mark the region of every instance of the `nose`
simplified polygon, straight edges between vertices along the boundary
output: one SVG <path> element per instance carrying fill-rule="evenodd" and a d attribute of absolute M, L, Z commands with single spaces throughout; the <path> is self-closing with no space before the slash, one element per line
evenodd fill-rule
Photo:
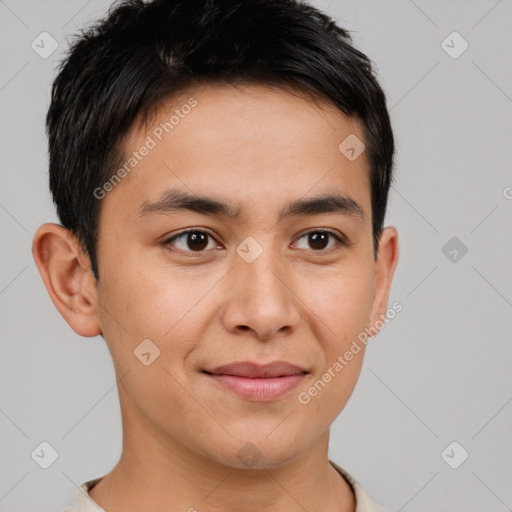
<path fill-rule="evenodd" d="M 301 302 L 295 291 L 293 272 L 269 249 L 265 249 L 253 262 L 249 262 L 240 257 L 235 258 L 234 267 L 229 274 L 227 299 L 222 312 L 222 323 L 229 332 L 244 332 L 249 331 L 259 339 L 266 340 L 279 335 L 288 335 L 295 331 L 301 318 L 300 312 Z"/>

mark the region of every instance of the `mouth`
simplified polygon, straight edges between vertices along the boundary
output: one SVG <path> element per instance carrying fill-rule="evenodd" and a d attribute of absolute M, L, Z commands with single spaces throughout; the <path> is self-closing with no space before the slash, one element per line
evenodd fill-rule
<path fill-rule="evenodd" d="M 217 367 L 211 370 L 204 370 L 205 373 L 213 375 L 227 375 L 250 378 L 263 378 L 284 377 L 309 373 L 305 369 L 284 361 L 276 361 L 268 364 L 262 365 L 251 362 L 237 362 Z"/>
<path fill-rule="evenodd" d="M 298 386 L 308 373 L 305 369 L 283 361 L 277 361 L 264 365 L 260 365 L 250 362 L 233 363 L 215 368 L 211 370 L 202 370 L 204 374 L 223 389 L 235 393 L 243 398 L 253 401 L 267 401 L 274 400 L 283 396 Z"/>

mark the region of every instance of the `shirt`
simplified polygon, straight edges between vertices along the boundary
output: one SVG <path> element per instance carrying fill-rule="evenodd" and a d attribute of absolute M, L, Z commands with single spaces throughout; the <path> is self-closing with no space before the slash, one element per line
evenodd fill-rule
<path fill-rule="evenodd" d="M 342 475 L 352 488 L 354 492 L 356 500 L 356 508 L 355 512 L 388 512 L 380 505 L 372 500 L 361 484 L 351 475 L 346 471 L 331 461 L 328 462 Z M 89 497 L 88 491 L 94 487 L 103 477 L 99 477 L 88 481 L 82 484 L 75 495 L 73 500 L 69 507 L 64 510 L 64 512 L 107 512 L 102 508 Z"/>

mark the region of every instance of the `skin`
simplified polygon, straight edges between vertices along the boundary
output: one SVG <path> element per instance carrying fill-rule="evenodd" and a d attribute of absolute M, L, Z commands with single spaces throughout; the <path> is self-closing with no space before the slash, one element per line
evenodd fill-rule
<path fill-rule="evenodd" d="M 33 254 L 52 301 L 71 327 L 82 336 L 103 335 L 112 356 L 118 381 L 124 435 L 122 456 L 114 469 L 90 491 L 91 498 L 108 511 L 164 510 L 235 511 L 355 511 L 356 501 L 350 486 L 328 462 L 329 427 L 349 400 L 359 376 L 365 347 L 305 406 L 296 399 L 324 374 L 362 332 L 386 314 L 391 283 L 398 258 L 398 235 L 395 227 L 387 227 L 382 234 L 377 261 L 373 256 L 369 167 L 366 153 L 350 162 L 337 148 L 350 133 L 364 140 L 361 124 L 325 102 L 300 93 L 262 85 L 238 86 L 216 84 L 198 86 L 163 104 L 150 125 L 136 124 L 124 142 L 125 156 L 141 147 L 150 131 L 193 96 L 199 103 L 101 202 L 98 254 L 100 278 L 96 285 L 88 258 L 71 234 L 56 224 L 41 225 L 34 238 Z M 216 385 L 200 371 L 236 361 L 269 362 L 284 359 L 309 371 L 298 388 L 271 402 L 249 401 Z M 137 218 L 144 201 L 156 201 L 170 188 L 231 202 L 246 213 L 240 220 L 182 211 Z M 291 217 L 277 223 L 278 213 L 288 201 L 334 192 L 350 196 L 362 206 L 364 219 L 336 213 Z M 164 241 L 190 227 L 212 234 L 199 253 L 185 236 L 165 246 Z M 144 339 L 149 339 L 160 349 L 160 356 L 146 367 L 133 353 Z M 251 264 L 244 260 L 235 250 L 250 235 L 264 250 Z M 350 245 L 338 245 L 334 237 L 317 246 L 304 233 L 322 229 L 343 235 Z M 237 456 L 249 442 L 258 450 L 259 458 L 249 466 Z"/>

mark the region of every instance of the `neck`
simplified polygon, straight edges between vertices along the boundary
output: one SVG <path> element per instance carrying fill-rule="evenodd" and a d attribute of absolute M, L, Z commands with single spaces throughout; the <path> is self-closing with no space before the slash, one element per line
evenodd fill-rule
<path fill-rule="evenodd" d="M 354 512 L 356 505 L 355 497 L 349 484 L 328 461 L 328 429 L 305 454 L 278 467 L 261 469 L 232 467 L 190 450 L 150 424 L 132 420 L 126 424 L 127 418 L 123 418 L 124 435 L 122 455 L 116 467 L 108 474 L 89 492 L 89 496 L 106 511 L 117 510 L 128 512 L 147 510 L 158 512 L 177 510 L 208 512 L 241 512 L 254 511 L 281 512 L 318 509 L 327 512 Z"/>

